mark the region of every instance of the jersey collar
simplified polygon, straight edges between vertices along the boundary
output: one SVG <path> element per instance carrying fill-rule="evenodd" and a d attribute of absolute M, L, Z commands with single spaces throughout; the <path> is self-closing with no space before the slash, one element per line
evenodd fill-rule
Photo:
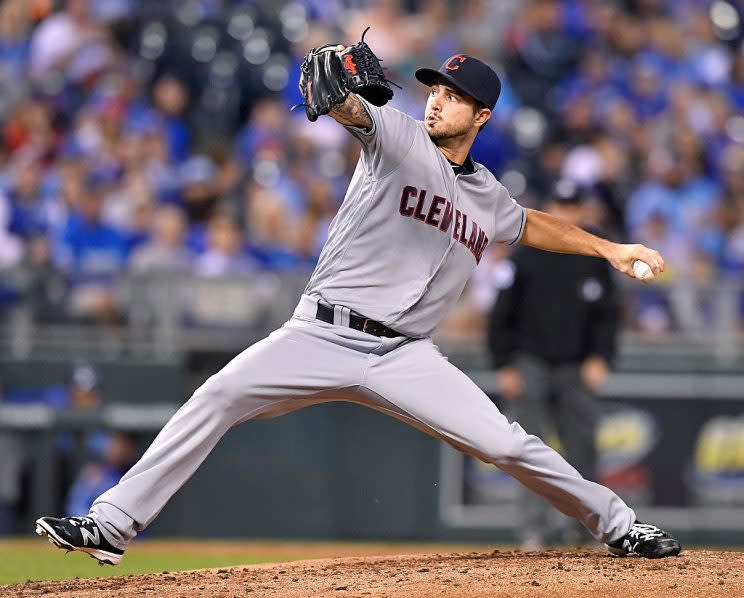
<path fill-rule="evenodd" d="M 452 166 L 455 175 L 464 174 L 473 174 L 475 171 L 475 165 L 470 154 L 468 154 L 465 160 L 461 166 L 452 161 L 448 159 L 449 164 Z"/>

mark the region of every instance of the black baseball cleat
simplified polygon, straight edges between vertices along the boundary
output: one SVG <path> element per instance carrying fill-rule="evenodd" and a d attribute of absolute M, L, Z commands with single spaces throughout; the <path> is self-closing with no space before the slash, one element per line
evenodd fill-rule
<path fill-rule="evenodd" d="M 106 564 L 117 565 L 121 562 L 124 552 L 110 544 L 103 535 L 95 521 L 92 517 L 66 517 L 62 518 L 42 517 L 36 521 L 36 533 L 41 536 L 47 536 L 50 543 L 61 549 L 68 551 L 80 551 L 88 554 L 102 565 Z"/>
<path fill-rule="evenodd" d="M 636 554 L 648 558 L 661 558 L 678 555 L 682 549 L 679 542 L 657 526 L 646 524 L 636 521 L 628 533 L 617 541 L 606 545 L 610 552 L 616 556 L 628 556 Z"/>

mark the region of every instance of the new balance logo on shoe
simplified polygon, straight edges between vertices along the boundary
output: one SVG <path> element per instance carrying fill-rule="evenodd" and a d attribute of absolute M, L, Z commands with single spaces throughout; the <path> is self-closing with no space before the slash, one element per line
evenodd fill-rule
<path fill-rule="evenodd" d="M 678 555 L 681 550 L 680 543 L 663 530 L 657 526 L 636 521 L 626 535 L 612 543 L 608 543 L 607 547 L 614 556 L 624 556 L 637 555 L 648 558 L 661 558 Z"/>
<path fill-rule="evenodd" d="M 629 552 L 634 553 L 639 543 L 632 544 L 627 538 L 624 542 L 623 548 Z"/>
<path fill-rule="evenodd" d="M 36 522 L 36 534 L 47 537 L 54 546 L 66 551 L 79 551 L 87 553 L 101 564 L 107 564 L 116 565 L 120 563 L 124 553 L 123 549 L 117 548 L 110 543 L 99 528 L 93 517 L 65 517 L 61 518 L 47 517 L 39 518 Z"/>
<path fill-rule="evenodd" d="M 97 546 L 100 545 L 100 537 L 98 528 L 94 528 L 92 533 L 83 527 L 81 527 L 80 532 L 84 543 L 87 547 L 89 541 L 90 541 Z"/>

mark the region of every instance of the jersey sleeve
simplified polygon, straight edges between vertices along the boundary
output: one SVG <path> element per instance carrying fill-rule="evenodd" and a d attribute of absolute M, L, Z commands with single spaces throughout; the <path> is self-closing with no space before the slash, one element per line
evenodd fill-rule
<path fill-rule="evenodd" d="M 504 186 L 494 179 L 496 199 L 496 206 L 495 210 L 496 224 L 494 242 L 510 245 L 517 243 L 521 238 L 524 231 L 526 220 L 526 209 L 510 196 L 507 190 Z"/>
<path fill-rule="evenodd" d="M 391 107 L 386 106 L 378 107 L 371 104 L 363 98 L 357 96 L 366 108 L 373 123 L 372 127 L 369 131 L 359 127 L 345 125 L 345 128 L 361 142 L 368 173 L 376 178 L 381 178 L 394 171 L 405 159 L 413 145 L 418 129 L 417 121 L 411 117 Z"/>

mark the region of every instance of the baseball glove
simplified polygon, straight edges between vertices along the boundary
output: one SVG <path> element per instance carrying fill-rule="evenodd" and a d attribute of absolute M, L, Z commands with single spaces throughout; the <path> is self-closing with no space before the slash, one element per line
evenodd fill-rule
<path fill-rule="evenodd" d="M 329 113 L 334 105 L 342 103 L 350 91 L 357 94 L 378 106 L 382 106 L 393 97 L 393 92 L 380 64 L 379 60 L 364 41 L 364 36 L 369 29 L 369 26 L 362 35 L 361 41 L 339 52 L 339 46 L 327 45 L 313 49 L 305 55 L 301 68 L 299 87 L 303 97 L 303 103 L 292 107 L 292 110 L 303 105 L 308 119 L 313 122 L 321 115 Z"/>
<path fill-rule="evenodd" d="M 301 67 L 301 75 L 299 85 L 303 98 L 303 104 L 308 119 L 313 123 L 321 115 L 328 114 L 335 104 L 343 103 L 349 92 L 345 84 L 345 76 L 334 45 L 327 45 L 319 48 L 313 48 L 305 57 Z"/>
<path fill-rule="evenodd" d="M 391 81 L 386 77 L 379 59 L 364 40 L 364 36 L 370 28 L 368 26 L 364 31 L 359 42 L 338 53 L 346 79 L 345 85 L 348 90 L 364 98 L 374 105 L 383 106 L 394 96 L 393 91 L 390 85 Z"/>

